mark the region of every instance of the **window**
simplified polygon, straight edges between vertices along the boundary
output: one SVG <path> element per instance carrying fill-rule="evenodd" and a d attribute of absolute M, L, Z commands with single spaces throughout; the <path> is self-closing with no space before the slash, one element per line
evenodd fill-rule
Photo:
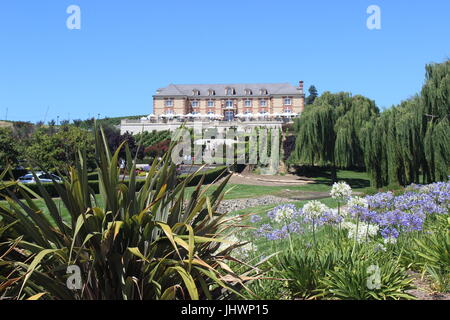
<path fill-rule="evenodd" d="M 207 103 L 207 106 L 210 107 L 214 107 L 214 101 L 213 100 L 209 100 Z"/>
<path fill-rule="evenodd" d="M 200 95 L 200 91 L 198 89 L 194 89 L 193 91 L 193 95 L 195 96 L 199 96 Z"/>
<path fill-rule="evenodd" d="M 289 107 L 292 103 L 291 98 L 284 98 L 284 105 L 289 105 Z"/>
<path fill-rule="evenodd" d="M 235 89 L 233 88 L 226 88 L 226 95 L 235 95 L 236 93 Z"/>
<path fill-rule="evenodd" d="M 260 89 L 260 95 L 268 95 L 268 93 L 267 89 Z"/>
<path fill-rule="evenodd" d="M 215 96 L 216 92 L 215 94 L 215 90 L 211 89 L 209 89 L 208 92 L 209 96 Z"/>
<path fill-rule="evenodd" d="M 165 114 L 166 113 L 168 115 L 172 115 L 173 114 L 173 110 L 166 110 Z"/>
<path fill-rule="evenodd" d="M 168 107 L 173 107 L 173 99 L 167 99 L 165 102 L 165 106 Z"/>
<path fill-rule="evenodd" d="M 192 104 L 191 104 L 193 108 L 195 108 L 199 106 L 199 101 L 192 101 Z"/>
<path fill-rule="evenodd" d="M 251 107 L 252 105 L 252 101 L 248 99 L 246 100 L 245 101 L 245 107 Z"/>
<path fill-rule="evenodd" d="M 292 110 L 288 109 L 285 109 L 284 112 L 287 113 L 292 113 Z"/>
<path fill-rule="evenodd" d="M 226 103 L 226 107 L 229 108 L 233 108 L 234 106 L 233 101 L 231 100 L 227 100 Z"/>
<path fill-rule="evenodd" d="M 265 99 L 261 99 L 260 101 L 260 105 L 261 107 L 265 107 L 267 105 L 267 101 Z"/>
<path fill-rule="evenodd" d="M 245 89 L 245 95 L 252 95 L 252 90 L 248 89 Z"/>

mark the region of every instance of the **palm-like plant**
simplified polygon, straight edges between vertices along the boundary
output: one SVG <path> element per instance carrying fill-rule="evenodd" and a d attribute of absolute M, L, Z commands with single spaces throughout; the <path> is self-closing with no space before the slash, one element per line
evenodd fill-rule
<path fill-rule="evenodd" d="M 20 299 L 32 297 L 55 299 L 180 299 L 223 298 L 230 294 L 237 294 L 236 285 L 243 284 L 244 278 L 237 275 L 227 266 L 231 251 L 239 244 L 229 246 L 220 252 L 219 245 L 237 222 L 232 218 L 225 219 L 225 215 L 216 213 L 216 209 L 223 196 L 228 177 L 208 196 L 207 187 L 202 188 L 203 178 L 190 196 L 186 195 L 186 187 L 195 174 L 180 182 L 176 176 L 176 165 L 170 161 L 170 150 L 159 162 L 155 160 L 142 187 L 138 190 L 135 173 L 135 163 L 126 144 L 122 144 L 114 154 L 110 154 L 103 131 L 95 130 L 96 156 L 100 195 L 96 196 L 88 183 L 88 173 L 85 154 L 80 151 L 75 167 L 69 169 L 69 174 L 62 184 L 53 182 L 64 207 L 71 217 L 65 221 L 62 217 L 60 209 L 41 184 L 37 182 L 41 197 L 35 194 L 24 185 L 19 185 L 16 191 L 2 192 L 7 205 L 0 204 L 0 214 L 5 224 L 15 223 L 11 228 L 22 236 L 15 244 L 15 251 L 20 253 L 20 257 L 11 258 L 3 257 L 2 263 L 14 270 L 10 278 L 20 279 L 10 290 L 9 295 Z M 70 289 L 68 283 L 72 274 L 67 274 L 68 266 L 77 266 L 81 272 L 81 287 L 77 290 Z M 126 149 L 129 180 L 121 178 L 118 168 L 118 154 L 122 147 Z M 45 202 L 49 214 L 45 215 L 31 197 L 39 197 Z M 24 200 L 18 200 L 19 194 Z"/>

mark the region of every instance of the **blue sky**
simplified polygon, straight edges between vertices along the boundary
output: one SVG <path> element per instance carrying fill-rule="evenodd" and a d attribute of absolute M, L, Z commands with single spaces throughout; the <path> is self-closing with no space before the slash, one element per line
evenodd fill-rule
<path fill-rule="evenodd" d="M 419 92 L 424 80 L 424 65 L 431 62 L 441 62 L 450 56 L 450 0 L 417 1 L 413 0 L 348 0 L 344 1 L 324 0 L 309 1 L 299 0 L 184 1 L 116 0 L 45 0 L 35 1 L 16 0 L 0 2 L 0 119 L 4 119 L 8 109 L 8 119 L 30 121 L 86 118 L 90 116 L 116 116 L 151 113 L 152 96 L 157 88 L 173 83 L 209 83 L 296 82 L 304 79 L 306 88 L 313 83 L 320 91 L 348 91 L 374 99 L 381 108 L 388 107 Z M 66 28 L 67 7 L 74 4 L 81 8 L 81 30 L 70 30 Z M 374 4 L 381 8 L 381 30 L 370 30 L 366 28 L 367 7 Z"/>

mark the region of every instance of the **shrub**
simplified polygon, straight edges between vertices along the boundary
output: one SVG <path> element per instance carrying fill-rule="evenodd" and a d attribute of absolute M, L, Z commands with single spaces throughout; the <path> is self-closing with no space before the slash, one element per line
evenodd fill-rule
<path fill-rule="evenodd" d="M 8 289 L 7 296 L 19 299 L 40 297 L 46 299 L 179 299 L 223 298 L 238 295 L 238 291 L 245 278 L 231 271 L 227 263 L 238 243 L 218 251 L 220 242 L 226 233 L 233 232 L 234 219 L 224 219 L 225 215 L 216 212 L 229 176 L 209 197 L 207 188 L 202 188 L 204 179 L 200 179 L 195 190 L 187 200 L 185 189 L 195 176 L 191 175 L 179 182 L 176 176 L 176 166 L 169 161 L 170 155 L 166 154 L 161 162 L 154 162 L 146 179 L 139 189 L 131 153 L 125 142 L 111 155 L 104 136 L 95 131 L 96 162 L 99 178 L 98 187 L 103 206 L 97 204 L 94 189 L 89 181 L 85 154 L 80 151 L 74 167 L 69 168 L 69 176 L 62 185 L 54 182 L 53 186 L 70 216 L 69 221 L 63 221 L 60 211 L 43 184 L 36 184 L 50 214 L 43 215 L 32 199 L 25 185 L 16 190 L 24 198 L 22 202 L 10 189 L 1 194 L 8 204 L 0 204 L 0 215 L 5 223 L 15 223 L 10 227 L 21 236 L 7 241 L 17 246 L 16 255 L 2 257 L 1 264 L 11 270 L 8 279 L 21 279 Z M 118 157 L 122 147 L 126 152 L 130 180 L 126 183 L 119 178 Z M 81 286 L 71 282 L 68 266 L 78 266 L 81 272 Z M 77 286 L 78 291 L 69 289 L 67 283 Z M 13 182 L 4 182 L 1 186 L 8 187 Z M 250 267 L 243 271 L 249 276 Z"/>
<path fill-rule="evenodd" d="M 320 283 L 318 291 L 322 293 L 316 296 L 332 299 L 357 300 L 366 300 L 411 299 L 414 297 L 404 291 L 412 288 L 411 284 L 412 280 L 408 278 L 405 269 L 401 267 L 395 259 L 392 259 L 388 256 L 367 254 L 367 250 L 362 250 L 358 253 L 348 252 L 333 269 L 326 272 L 326 276 L 319 280 Z"/>

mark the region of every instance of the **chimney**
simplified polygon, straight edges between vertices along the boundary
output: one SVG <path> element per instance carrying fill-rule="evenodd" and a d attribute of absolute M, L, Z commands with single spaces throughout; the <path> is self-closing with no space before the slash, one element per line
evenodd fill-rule
<path fill-rule="evenodd" d="M 299 81 L 299 88 L 298 88 L 300 92 L 300 94 L 304 94 L 304 81 L 300 80 L 302 81 Z"/>

